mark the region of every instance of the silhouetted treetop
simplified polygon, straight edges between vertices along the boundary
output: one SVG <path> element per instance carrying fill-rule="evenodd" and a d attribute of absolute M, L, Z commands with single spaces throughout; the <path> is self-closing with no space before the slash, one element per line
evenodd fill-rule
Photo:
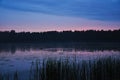
<path fill-rule="evenodd" d="M 55 31 L 41 32 L 15 32 L 15 30 L 7 31 L 0 31 L 0 41 L 1 43 L 12 42 L 83 42 L 81 41 L 88 42 L 120 42 L 120 28 L 119 30 L 115 30 L 111 31 L 111 30 L 106 31 L 102 30 L 98 31 L 94 30 L 80 31 L 63 31 L 59 32 Z"/>

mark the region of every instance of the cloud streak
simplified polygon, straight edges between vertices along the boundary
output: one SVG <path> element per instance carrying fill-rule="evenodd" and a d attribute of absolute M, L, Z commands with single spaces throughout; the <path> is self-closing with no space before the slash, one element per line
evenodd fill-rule
<path fill-rule="evenodd" d="M 100 20 L 111 21 L 120 21 L 120 0 L 0 0 L 0 7 L 7 9 L 13 10 L 32 12 L 42 13 L 55 15 L 76 17 L 80 17 L 90 19 Z"/>

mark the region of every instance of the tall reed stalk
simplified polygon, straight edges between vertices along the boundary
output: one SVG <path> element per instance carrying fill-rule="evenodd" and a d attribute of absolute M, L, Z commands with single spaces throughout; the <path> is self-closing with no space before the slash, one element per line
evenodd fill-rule
<path fill-rule="evenodd" d="M 77 59 L 71 60 L 68 58 L 64 60 L 62 59 L 54 59 L 50 58 L 46 60 L 45 58 L 43 61 L 41 61 L 37 60 L 33 62 L 32 62 L 30 71 L 29 76 L 25 76 L 30 78 L 28 79 L 31 80 L 120 80 L 120 60 L 119 58 L 115 58 L 110 57 L 106 58 L 102 58 L 95 60 L 90 60 L 84 61 L 86 60 L 81 61 L 77 61 Z M 7 76 L 2 74 L 0 74 L 0 80 L 8 80 L 10 79 L 8 78 L 12 76 Z M 18 72 L 15 72 L 14 75 L 14 80 L 20 80 L 19 77 Z"/>

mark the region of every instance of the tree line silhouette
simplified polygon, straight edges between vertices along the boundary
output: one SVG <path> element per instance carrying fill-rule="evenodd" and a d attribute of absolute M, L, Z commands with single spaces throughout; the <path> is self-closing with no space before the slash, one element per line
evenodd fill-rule
<path fill-rule="evenodd" d="M 63 31 L 59 32 L 55 31 L 41 32 L 15 32 L 15 30 L 7 31 L 0 31 L 0 43 L 7 43 L 11 42 L 9 43 L 16 42 L 120 42 L 120 28 L 119 30 L 115 30 L 111 31 L 111 30 L 106 31 L 102 30 L 98 31 L 100 30 L 96 31 L 96 30 L 78 31 Z"/>

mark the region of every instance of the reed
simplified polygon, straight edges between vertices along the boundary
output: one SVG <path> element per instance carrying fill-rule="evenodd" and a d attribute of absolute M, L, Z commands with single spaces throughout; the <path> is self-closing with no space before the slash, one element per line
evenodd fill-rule
<path fill-rule="evenodd" d="M 30 71 L 29 76 L 25 76 L 30 78 L 28 79 L 31 80 L 120 80 L 120 60 L 119 58 L 115 58 L 110 57 L 106 58 L 102 58 L 95 60 L 90 60 L 84 61 L 86 60 L 81 61 L 77 61 L 77 59 L 71 60 L 68 58 L 64 60 L 62 59 L 52 59 L 54 58 L 44 59 L 44 60 L 40 62 L 40 60 L 35 60 L 37 61 L 32 62 Z M 18 74 L 18 72 L 15 72 L 14 75 L 14 80 L 21 80 L 17 78 L 21 77 Z M 8 76 L 1 74 L 0 74 L 0 80 L 7 80 L 4 78 Z"/>

